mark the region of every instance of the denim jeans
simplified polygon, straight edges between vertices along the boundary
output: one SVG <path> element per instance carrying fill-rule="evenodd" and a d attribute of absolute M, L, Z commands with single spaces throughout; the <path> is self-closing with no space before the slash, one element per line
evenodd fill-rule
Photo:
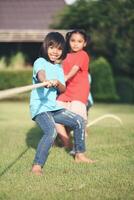
<path fill-rule="evenodd" d="M 47 159 L 49 152 L 50 149 L 57 135 L 55 124 L 56 123 L 62 124 L 69 127 L 73 130 L 74 136 L 74 145 L 75 151 L 76 153 L 81 152 L 81 153 L 85 151 L 85 120 L 80 116 L 69 111 L 65 109 L 61 109 L 61 110 L 41 113 L 35 117 L 36 124 L 37 123 L 43 131 L 44 134 L 39 143 L 37 149 L 34 161 L 34 164 L 38 164 L 43 167 Z"/>

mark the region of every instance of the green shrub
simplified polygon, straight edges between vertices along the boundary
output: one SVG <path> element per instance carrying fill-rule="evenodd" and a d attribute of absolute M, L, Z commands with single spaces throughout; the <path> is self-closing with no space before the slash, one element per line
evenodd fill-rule
<path fill-rule="evenodd" d="M 91 63 L 91 68 L 92 82 L 92 86 L 91 88 L 94 99 L 98 101 L 106 101 L 104 102 L 116 101 L 118 100 L 118 96 L 116 92 L 115 84 L 111 68 L 110 64 L 102 57 L 100 57 Z"/>
<path fill-rule="evenodd" d="M 32 70 L 11 70 L 13 71 L 9 70 L 2 70 L 4 71 L 0 71 L 0 90 L 8 89 L 11 88 L 18 87 L 26 85 L 32 84 Z"/>
<path fill-rule="evenodd" d="M 120 77 L 115 79 L 116 83 L 116 86 L 117 92 L 119 96 L 119 102 L 124 103 L 134 103 L 134 82 L 130 79 L 129 79 L 126 77 Z"/>
<path fill-rule="evenodd" d="M 26 64 L 26 60 L 24 54 L 22 52 L 18 52 L 14 55 L 12 55 L 9 61 L 9 67 L 13 69 L 17 69 L 15 70 L 20 69 L 21 69 L 25 68 Z"/>
<path fill-rule="evenodd" d="M 0 90 L 3 90 L 13 88 L 19 87 L 32 84 L 32 70 L 11 70 L 13 71 L 9 70 L 0 70 Z M 28 100 L 30 91 L 26 93 L 22 93 L 22 94 L 15 95 L 12 97 L 7 98 L 7 99 L 14 100 Z"/>
<path fill-rule="evenodd" d="M 6 59 L 4 56 L 0 58 L 0 70 L 6 69 L 7 68 Z"/>
<path fill-rule="evenodd" d="M 10 56 L 8 56 L 8 58 L 5 56 L 1 57 L 0 60 L 0 70 L 4 70 L 8 69 L 15 70 L 19 70 L 30 69 L 31 67 L 31 65 L 27 63 L 27 60 L 25 55 L 23 54 L 25 53 L 20 52 L 16 52 L 18 53 L 15 53 Z"/>

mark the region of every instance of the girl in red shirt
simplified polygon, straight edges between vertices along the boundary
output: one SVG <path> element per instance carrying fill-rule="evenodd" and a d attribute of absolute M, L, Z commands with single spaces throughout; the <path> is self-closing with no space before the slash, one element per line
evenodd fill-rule
<path fill-rule="evenodd" d="M 89 60 L 90 60 L 88 55 L 86 51 L 85 52 L 85 48 L 87 45 L 87 37 L 85 32 L 81 30 L 74 30 L 72 31 L 67 33 L 66 38 L 67 52 L 68 52 L 67 56 L 63 62 L 63 68 L 65 76 L 66 85 L 66 89 L 64 93 L 60 94 L 57 99 L 58 103 L 71 111 L 80 115 L 85 119 L 85 124 L 86 126 L 87 118 L 87 114 L 86 105 L 88 100 L 89 90 L 90 89 L 88 75 Z M 57 131 L 59 134 L 63 142 L 66 147 L 70 146 L 69 137 L 63 126 L 59 124 L 57 124 Z"/>
<path fill-rule="evenodd" d="M 88 73 L 89 61 L 89 57 L 87 53 L 84 49 L 86 47 L 87 43 L 87 37 L 84 31 L 77 30 L 73 30 L 75 31 L 68 32 L 66 36 L 66 40 L 67 50 L 68 53 L 67 56 L 63 62 L 63 68 L 65 76 L 66 86 L 66 91 L 58 97 L 58 102 L 65 102 L 65 105 L 72 104 L 74 100 L 75 101 L 78 101 L 82 106 L 82 108 L 84 103 L 85 111 L 79 113 L 79 109 L 77 110 L 78 114 L 82 115 L 83 118 L 87 120 L 86 107 L 87 102 L 89 93 L 89 86 Z"/>

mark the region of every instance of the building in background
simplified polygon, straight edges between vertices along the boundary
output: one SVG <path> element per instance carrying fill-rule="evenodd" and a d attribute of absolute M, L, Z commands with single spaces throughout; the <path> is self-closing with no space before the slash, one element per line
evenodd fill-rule
<path fill-rule="evenodd" d="M 0 0 L 0 57 L 6 54 L 7 56 L 15 51 L 20 51 L 24 52 L 30 56 L 31 62 L 32 62 L 37 55 L 38 50 L 43 39 L 48 32 L 52 30 L 49 29 L 51 23 L 53 22 L 55 16 L 60 12 L 61 12 L 66 5 L 67 1 L 68 2 L 70 6 L 70 0 L 65 1 L 63 0 Z M 64 34 L 65 34 L 65 30 L 57 30 L 59 31 Z"/>
<path fill-rule="evenodd" d="M 63 0 L 0 0 L 0 42 L 9 41 L 15 41 L 19 40 L 24 41 L 36 41 L 36 37 L 37 35 L 37 40 L 40 40 L 40 37 L 43 32 L 43 31 L 47 31 L 54 18 L 66 5 L 65 1 Z M 28 38 L 29 34 L 31 36 Z"/>

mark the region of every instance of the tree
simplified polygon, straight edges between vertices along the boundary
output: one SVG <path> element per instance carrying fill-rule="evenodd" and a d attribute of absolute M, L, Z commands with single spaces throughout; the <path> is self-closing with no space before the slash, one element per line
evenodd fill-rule
<path fill-rule="evenodd" d="M 96 1 L 90 0 L 77 0 L 73 5 L 67 6 L 63 12 L 59 16 L 57 22 L 55 21 L 51 27 L 55 28 L 66 29 L 72 29 L 76 28 L 85 29 L 92 39 L 90 46 L 90 50 L 93 56 L 97 57 L 102 56 L 106 58 L 112 65 L 114 74 L 118 76 L 118 75 L 127 76 L 130 78 L 134 78 L 134 66 L 133 68 L 134 59 L 133 54 L 134 50 L 134 46 L 131 44 L 134 44 L 134 33 L 133 35 L 134 29 L 134 0 L 100 0 Z"/>

